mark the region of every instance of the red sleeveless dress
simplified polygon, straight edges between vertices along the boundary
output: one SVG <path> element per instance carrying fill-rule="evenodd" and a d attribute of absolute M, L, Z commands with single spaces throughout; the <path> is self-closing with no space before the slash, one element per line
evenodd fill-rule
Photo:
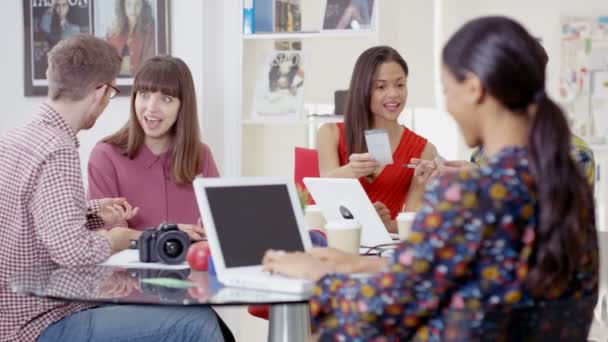
<path fill-rule="evenodd" d="M 409 163 L 411 158 L 420 158 L 428 140 L 413 132 L 405 126 L 400 141 L 393 154 L 393 164 L 385 166 L 379 175 L 370 183 L 365 177 L 361 177 L 359 180 L 371 201 L 375 202 L 379 201 L 385 204 L 391 213 L 391 218 L 395 219 L 398 214 L 401 210 L 406 200 L 407 194 L 413 178 L 414 170 L 402 166 Z M 344 136 L 344 123 L 337 123 L 339 130 L 339 160 L 340 166 L 346 165 L 348 161 Z"/>

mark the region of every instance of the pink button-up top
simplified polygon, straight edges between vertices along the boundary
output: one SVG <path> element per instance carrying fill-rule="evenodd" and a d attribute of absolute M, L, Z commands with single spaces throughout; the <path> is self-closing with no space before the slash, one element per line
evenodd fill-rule
<path fill-rule="evenodd" d="M 176 184 L 171 176 L 171 150 L 159 155 L 154 155 L 144 143 L 135 158 L 131 159 L 121 153 L 117 147 L 108 143 L 99 143 L 94 148 L 91 154 L 88 165 L 88 195 L 90 199 L 96 199 L 110 197 L 124 197 L 135 207 L 139 207 L 139 212 L 133 219 L 114 226 L 121 225 L 140 230 L 157 226 L 162 222 L 196 224 L 200 216 L 193 189 L 191 184 Z M 201 143 L 200 153 L 202 162 L 200 172 L 203 177 L 218 177 L 219 173 L 213 158 L 212 153 L 208 146 Z"/>

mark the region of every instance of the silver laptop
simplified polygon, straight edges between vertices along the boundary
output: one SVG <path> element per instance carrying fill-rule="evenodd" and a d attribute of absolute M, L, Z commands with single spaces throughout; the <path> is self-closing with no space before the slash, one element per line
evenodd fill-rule
<path fill-rule="evenodd" d="M 304 178 L 303 181 L 326 220 L 353 219 L 357 220 L 361 226 L 361 246 L 368 247 L 392 243 L 393 239 L 387 230 L 365 191 L 357 179 L 345 178 Z"/>
<path fill-rule="evenodd" d="M 238 287 L 292 293 L 309 293 L 315 283 L 307 280 L 291 278 L 263 271 L 261 263 L 265 252 L 269 249 L 289 251 L 305 251 L 312 247 L 309 234 L 305 227 L 302 211 L 294 183 L 284 179 L 252 178 L 199 178 L 194 179 L 193 185 L 199 208 L 206 232 L 218 279 L 223 285 Z"/>

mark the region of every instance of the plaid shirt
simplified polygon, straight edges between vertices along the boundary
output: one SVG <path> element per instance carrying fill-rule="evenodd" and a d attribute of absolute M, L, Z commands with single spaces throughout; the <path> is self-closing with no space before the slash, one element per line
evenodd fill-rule
<path fill-rule="evenodd" d="M 7 283 L 19 272 L 34 269 L 44 273 L 61 266 L 73 266 L 95 264 L 105 260 L 111 253 L 111 247 L 108 239 L 92 231 L 101 227 L 104 223 L 96 214 L 100 208 L 97 201 L 86 202 L 82 181 L 78 148 L 79 144 L 74 132 L 58 113 L 47 105 L 42 105 L 40 113 L 33 121 L 21 128 L 12 131 L 0 139 L 0 209 L 0 341 L 35 341 L 41 332 L 54 322 L 79 311 L 94 306 L 89 303 L 64 302 L 45 298 L 23 296 L 13 293 Z"/>

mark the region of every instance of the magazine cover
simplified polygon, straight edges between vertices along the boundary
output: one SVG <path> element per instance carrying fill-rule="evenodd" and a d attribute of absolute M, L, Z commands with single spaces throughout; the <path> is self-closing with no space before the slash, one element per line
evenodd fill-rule
<path fill-rule="evenodd" d="M 275 0 L 275 9 L 274 7 L 275 15 L 275 32 L 296 32 L 301 31 L 301 15 L 300 0 Z"/>
<path fill-rule="evenodd" d="M 352 30 L 369 29 L 371 24 L 374 0 L 327 0 L 325 15 L 323 23 L 323 30 Z"/>
<path fill-rule="evenodd" d="M 91 5 L 86 1 L 54 0 L 56 1 L 24 1 L 26 53 L 25 57 L 26 89 L 26 95 L 45 94 L 45 90 L 37 92 L 32 88 L 39 86 L 44 86 L 48 84 L 45 73 L 47 68 L 47 54 L 58 42 L 78 33 L 91 33 Z"/>
<path fill-rule="evenodd" d="M 304 62 L 300 42 L 293 42 L 285 44 L 284 42 L 277 42 L 274 51 L 268 55 L 263 64 L 256 74 L 256 86 L 253 118 L 262 119 L 272 117 L 299 118 L 303 102 L 304 80 Z"/>

